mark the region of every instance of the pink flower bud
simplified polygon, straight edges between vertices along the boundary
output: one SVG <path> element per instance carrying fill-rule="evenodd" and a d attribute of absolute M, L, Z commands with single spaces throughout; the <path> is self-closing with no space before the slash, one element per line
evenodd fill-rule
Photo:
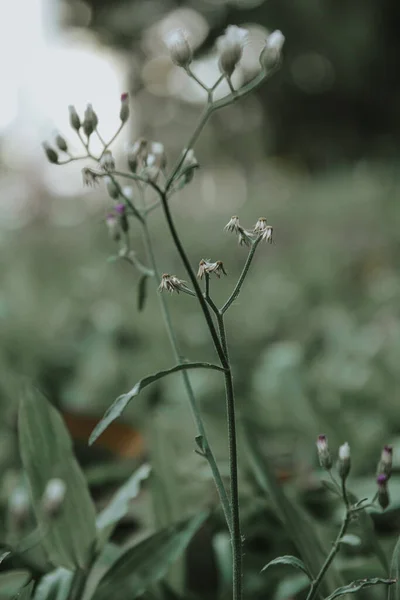
<path fill-rule="evenodd" d="M 382 450 L 381 455 L 380 462 L 379 462 L 377 471 L 378 475 L 383 474 L 389 479 L 391 475 L 392 471 L 393 451 L 393 447 L 389 445 L 385 445 Z"/>
<path fill-rule="evenodd" d="M 317 444 L 317 448 L 320 465 L 322 468 L 329 471 L 332 467 L 332 459 L 329 450 L 327 436 L 322 434 L 318 436 L 316 444 Z"/>
<path fill-rule="evenodd" d="M 388 481 L 388 477 L 384 474 L 380 474 L 377 478 L 378 492 L 378 501 L 382 509 L 386 509 L 390 503 L 390 499 L 387 485 Z"/>

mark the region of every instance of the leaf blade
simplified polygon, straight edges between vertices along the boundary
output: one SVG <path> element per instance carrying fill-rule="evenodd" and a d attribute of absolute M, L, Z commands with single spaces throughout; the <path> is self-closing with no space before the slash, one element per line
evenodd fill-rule
<path fill-rule="evenodd" d="M 400 536 L 397 541 L 393 551 L 390 569 L 390 577 L 396 579 L 396 583 L 389 588 L 388 600 L 400 600 Z"/>
<path fill-rule="evenodd" d="M 148 280 L 149 276 L 147 274 L 143 274 L 140 278 L 138 284 L 138 285 L 137 308 L 140 313 L 144 309 L 147 298 L 147 288 Z"/>
<path fill-rule="evenodd" d="M 300 570 L 312 581 L 313 577 L 302 560 L 294 556 L 288 555 L 284 555 L 286 556 L 281 556 L 276 558 L 272 560 L 264 566 L 261 570 L 261 572 L 265 571 L 265 570 L 274 565 L 280 564 L 289 565 L 295 568 Z"/>
<path fill-rule="evenodd" d="M 101 419 L 92 432 L 89 438 L 89 445 L 92 445 L 111 423 L 120 416 L 132 399 L 140 393 L 142 389 L 161 378 L 179 371 L 200 368 L 224 371 L 222 367 L 210 363 L 200 362 L 189 362 L 177 365 L 169 369 L 163 370 L 145 377 L 138 381 L 130 391 L 118 397 L 106 411 Z"/>
<path fill-rule="evenodd" d="M 34 512 L 39 526 L 47 534 L 43 536 L 43 545 L 54 565 L 70 569 L 85 567 L 97 537 L 95 525 L 95 511 L 85 478 L 73 454 L 72 441 L 60 414 L 38 391 L 30 389 L 23 396 L 20 403 L 18 419 L 20 452 L 23 466 L 28 480 Z M 61 512 L 50 524 L 43 511 L 41 503 L 45 488 L 49 480 L 56 477 L 61 478 L 65 483 L 67 489 Z"/>
<path fill-rule="evenodd" d="M 372 578 L 368 579 L 359 580 L 355 581 L 350 584 L 341 587 L 337 589 L 331 594 L 324 600 L 333 600 L 343 595 L 355 593 L 364 588 L 379 584 L 392 585 L 396 582 L 392 579 Z"/>

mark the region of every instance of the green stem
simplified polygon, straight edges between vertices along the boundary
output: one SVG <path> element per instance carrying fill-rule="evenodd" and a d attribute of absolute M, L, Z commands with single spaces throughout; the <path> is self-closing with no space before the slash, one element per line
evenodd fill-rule
<path fill-rule="evenodd" d="M 86 584 L 87 574 L 85 570 L 78 568 L 74 573 L 71 586 L 69 595 L 68 600 L 79 600 L 82 598 L 84 590 Z"/>
<path fill-rule="evenodd" d="M 332 547 L 332 548 L 315 580 L 312 582 L 311 587 L 306 600 L 313 600 L 316 596 L 319 588 L 325 575 L 339 550 L 342 537 L 344 536 L 347 530 L 348 526 L 350 522 L 352 512 L 351 509 L 347 508 L 345 517 L 338 535 Z"/>
<path fill-rule="evenodd" d="M 220 312 L 217 317 L 220 337 L 223 349 L 228 362 L 229 368 L 224 372 L 225 382 L 226 404 L 228 431 L 229 458 L 230 470 L 230 496 L 232 516 L 232 528 L 231 537 L 233 568 L 233 600 L 240 600 L 242 596 L 242 543 L 240 523 L 238 471 L 237 434 L 236 429 L 235 402 L 232 372 L 229 357 L 223 314 Z"/>
<path fill-rule="evenodd" d="M 210 275 L 206 271 L 205 276 L 205 296 L 206 300 L 210 307 L 217 316 L 219 312 L 218 308 L 212 299 L 210 293 Z"/>
<path fill-rule="evenodd" d="M 232 526 L 231 521 L 231 513 L 230 506 L 224 483 L 209 442 L 199 407 L 187 372 L 182 370 L 182 378 L 188 397 L 190 406 L 198 432 L 202 437 L 202 442 L 204 451 L 204 455 L 210 466 L 229 531 L 231 531 Z M 182 357 L 180 356 L 178 343 L 171 319 L 166 298 L 162 293 L 158 294 L 161 310 L 174 356 L 179 365 L 183 363 Z M 143 221 L 142 226 L 144 243 L 149 260 L 157 280 L 160 281 L 160 274 L 158 270 L 156 259 L 150 234 L 146 221 Z"/>
<path fill-rule="evenodd" d="M 224 314 L 239 295 L 240 291 L 248 272 L 257 248 L 257 247 L 261 240 L 261 236 L 252 242 L 252 245 L 244 267 L 236 285 L 232 293 L 228 299 L 220 310 L 221 314 Z"/>
<path fill-rule="evenodd" d="M 176 248 L 193 286 L 195 292 L 199 302 L 213 341 L 214 345 L 222 366 L 227 369 L 229 366 L 226 358 L 216 329 L 208 307 L 206 299 L 204 297 L 196 276 L 193 270 L 190 262 L 181 242 L 170 211 L 166 194 L 161 192 L 160 197 L 163 209 L 170 232 Z"/>

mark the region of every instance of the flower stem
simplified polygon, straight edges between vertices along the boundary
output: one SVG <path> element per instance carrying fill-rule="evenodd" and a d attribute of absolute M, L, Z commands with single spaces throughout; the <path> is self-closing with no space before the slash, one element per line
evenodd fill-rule
<path fill-rule="evenodd" d="M 232 293 L 228 299 L 220 310 L 221 314 L 224 314 L 239 295 L 240 291 L 248 272 L 254 256 L 258 245 L 261 240 L 261 236 L 260 236 L 252 242 L 252 245 L 244 267 L 236 285 Z"/>
<path fill-rule="evenodd" d="M 347 530 L 348 526 L 350 522 L 352 511 L 348 506 L 347 508 L 345 517 L 342 524 L 341 528 L 329 554 L 328 555 L 322 567 L 315 580 L 312 582 L 311 587 L 306 600 L 313 600 L 316 596 L 319 588 L 326 573 L 334 559 L 339 550 L 342 537 L 344 536 Z"/>

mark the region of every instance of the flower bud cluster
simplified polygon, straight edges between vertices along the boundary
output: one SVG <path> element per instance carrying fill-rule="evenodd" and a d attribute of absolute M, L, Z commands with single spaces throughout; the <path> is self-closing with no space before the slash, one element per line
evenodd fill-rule
<path fill-rule="evenodd" d="M 131 172 L 139 175 L 154 183 L 156 182 L 161 172 L 165 171 L 166 165 L 166 156 L 163 144 L 159 142 L 150 142 L 144 138 L 140 138 L 128 149 L 127 158 L 129 168 Z"/>

